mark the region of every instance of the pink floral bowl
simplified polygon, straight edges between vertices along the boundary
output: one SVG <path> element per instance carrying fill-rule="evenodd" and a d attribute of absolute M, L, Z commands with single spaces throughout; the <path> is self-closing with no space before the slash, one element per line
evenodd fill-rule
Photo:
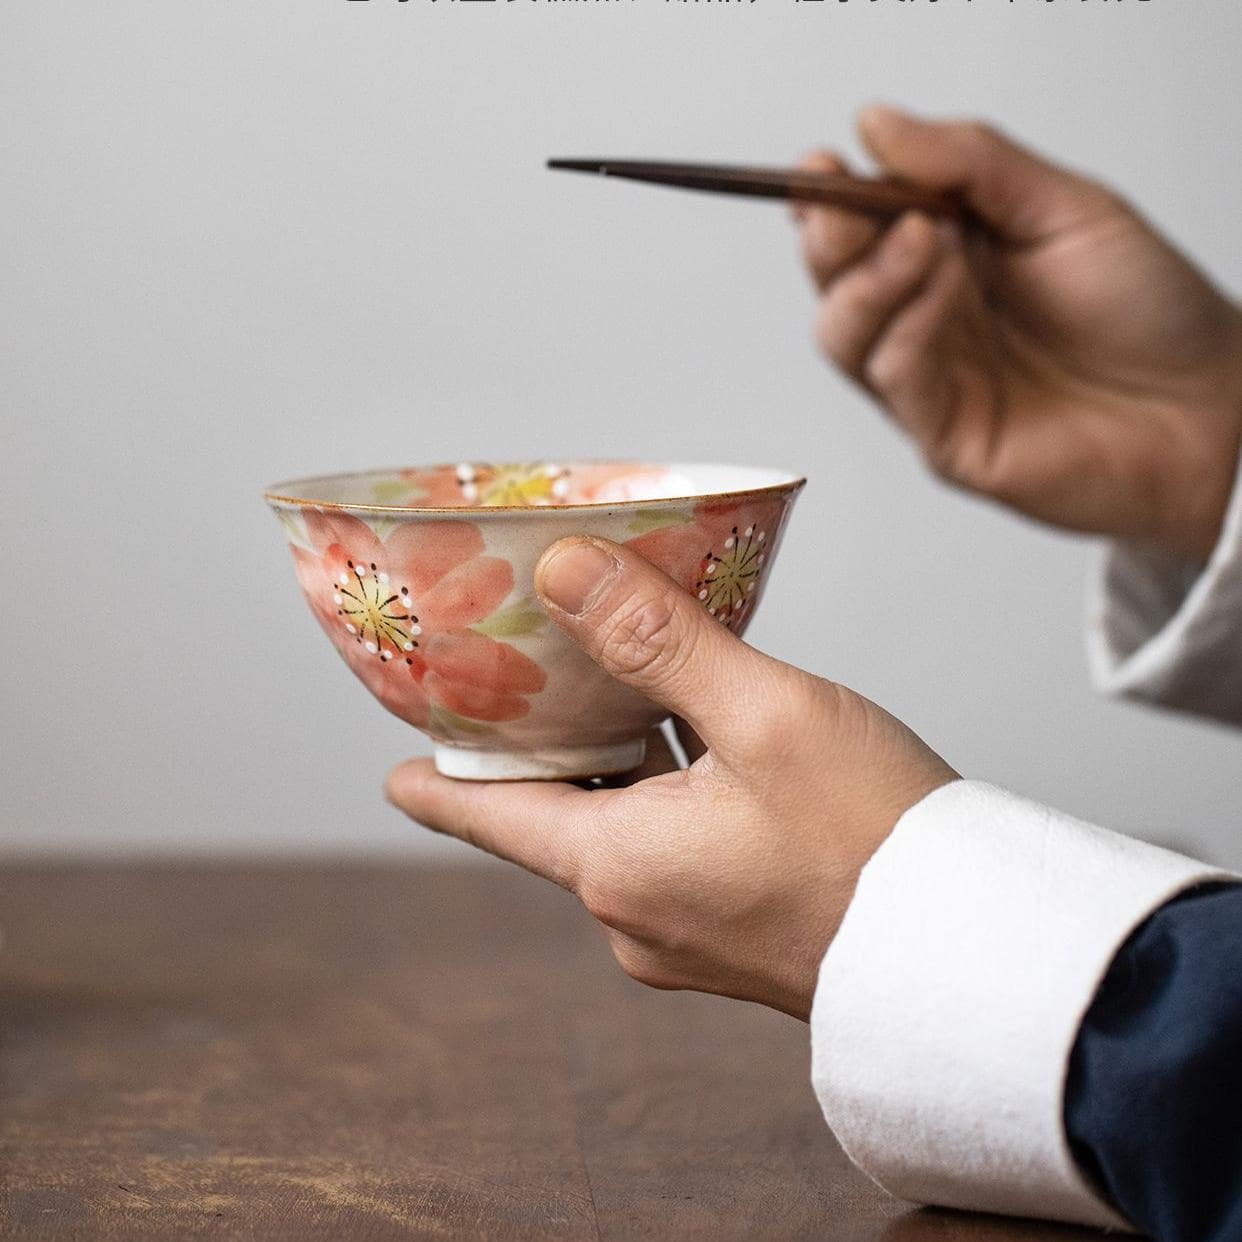
<path fill-rule="evenodd" d="M 623 773 L 642 764 L 646 735 L 667 713 L 606 675 L 548 618 L 533 590 L 533 569 L 547 546 L 568 535 L 591 534 L 629 545 L 690 591 L 720 623 L 741 634 L 757 606 L 790 509 L 805 480 L 784 472 L 745 466 L 573 462 L 418 467 L 298 480 L 274 486 L 264 495 L 285 528 L 300 585 L 315 617 L 354 673 L 390 711 L 433 738 L 437 770 L 461 779 L 569 779 Z"/>

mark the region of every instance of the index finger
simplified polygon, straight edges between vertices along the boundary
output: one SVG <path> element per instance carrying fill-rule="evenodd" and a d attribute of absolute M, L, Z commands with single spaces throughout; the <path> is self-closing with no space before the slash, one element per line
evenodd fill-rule
<path fill-rule="evenodd" d="M 391 771 L 384 788 L 387 799 L 412 818 L 434 830 L 455 837 L 577 893 L 589 823 L 601 808 L 603 796 L 566 783 L 524 782 L 469 782 L 439 775 L 431 759 L 410 760 Z"/>
<path fill-rule="evenodd" d="M 857 262 L 872 249 L 883 230 L 870 217 L 831 206 L 802 203 L 797 205 L 795 215 L 801 226 L 804 259 L 817 289 L 821 294 L 848 268 Z M 816 152 L 804 158 L 798 167 L 809 172 L 844 173 L 850 171 L 845 162 L 835 155 L 825 152 Z"/>

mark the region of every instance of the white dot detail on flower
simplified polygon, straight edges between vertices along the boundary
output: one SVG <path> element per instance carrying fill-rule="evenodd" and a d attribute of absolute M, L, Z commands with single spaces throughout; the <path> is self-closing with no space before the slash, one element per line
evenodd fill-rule
<path fill-rule="evenodd" d="M 366 569 L 361 565 L 357 565 L 353 568 L 355 573 L 360 579 L 365 577 Z"/>
<path fill-rule="evenodd" d="M 410 634 L 416 637 L 422 634 L 422 626 L 417 623 L 410 623 Z"/>
<path fill-rule="evenodd" d="M 357 633 L 355 626 L 349 622 L 345 622 L 347 631 L 353 634 Z"/>
<path fill-rule="evenodd" d="M 343 603 L 343 597 L 338 593 L 334 593 L 333 599 L 335 604 L 340 605 Z"/>
<path fill-rule="evenodd" d="M 349 582 L 349 577 L 347 573 L 343 572 L 339 576 L 339 581 L 341 585 L 347 585 Z"/>
<path fill-rule="evenodd" d="M 376 644 L 368 640 L 365 645 L 367 651 L 372 654 L 377 653 L 378 649 Z"/>
<path fill-rule="evenodd" d="M 403 644 L 403 649 L 408 652 L 415 650 L 415 643 L 408 641 Z"/>

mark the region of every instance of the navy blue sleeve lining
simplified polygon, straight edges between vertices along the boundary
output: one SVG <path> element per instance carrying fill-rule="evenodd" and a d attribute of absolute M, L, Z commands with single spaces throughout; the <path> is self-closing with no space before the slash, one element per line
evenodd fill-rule
<path fill-rule="evenodd" d="M 1118 952 L 1084 1020 L 1071 1056 L 1065 1102 L 1065 1123 L 1071 1147 L 1081 1169 L 1134 1225 L 1159 1242 L 1242 1242 L 1242 885 L 1213 885 L 1197 888 L 1162 907 L 1135 931 Z"/>

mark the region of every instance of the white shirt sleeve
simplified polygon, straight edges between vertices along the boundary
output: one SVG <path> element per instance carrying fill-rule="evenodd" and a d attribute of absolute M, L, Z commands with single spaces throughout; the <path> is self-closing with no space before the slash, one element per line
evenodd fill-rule
<path fill-rule="evenodd" d="M 1111 545 L 1093 591 L 1089 609 L 1088 650 L 1094 681 L 1102 691 L 1242 724 L 1242 477 L 1240 473 L 1216 548 L 1206 566 L 1193 565 L 1168 554 L 1120 544 Z"/>
<path fill-rule="evenodd" d="M 939 789 L 907 812 L 864 870 L 842 926 L 822 964 L 811 1020 L 813 1080 L 825 1117 L 850 1157 L 883 1188 L 908 1201 L 1125 1228 L 1124 1222 L 1089 1186 L 1074 1163 L 1064 1131 L 1063 1096 L 1069 1058 L 1082 1018 L 1119 946 L 1148 915 L 1182 890 L 1222 874 L 1179 855 L 1094 827 L 986 784 L 961 780 Z"/>

